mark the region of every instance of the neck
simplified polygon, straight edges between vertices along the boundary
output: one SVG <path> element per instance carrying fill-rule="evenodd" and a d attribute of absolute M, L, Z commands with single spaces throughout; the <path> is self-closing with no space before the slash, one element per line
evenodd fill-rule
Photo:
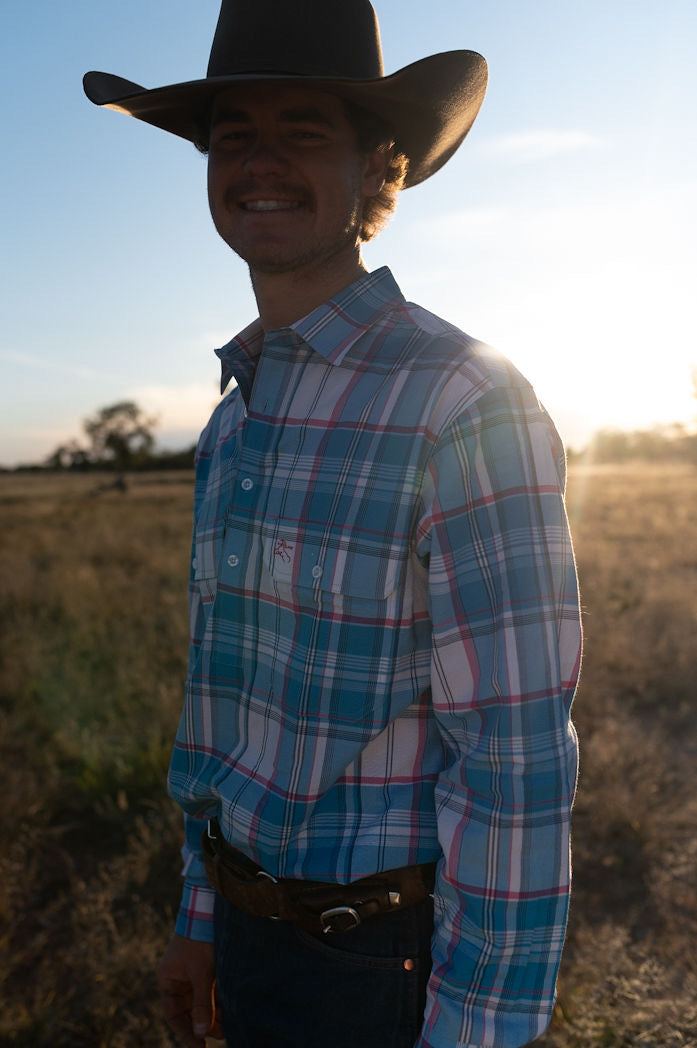
<path fill-rule="evenodd" d="M 284 273 L 262 273 L 250 268 L 250 275 L 262 326 L 265 331 L 288 326 L 298 321 L 361 277 L 367 271 L 358 251 L 348 264 L 333 266 L 327 263 L 309 271 L 305 267 Z"/>

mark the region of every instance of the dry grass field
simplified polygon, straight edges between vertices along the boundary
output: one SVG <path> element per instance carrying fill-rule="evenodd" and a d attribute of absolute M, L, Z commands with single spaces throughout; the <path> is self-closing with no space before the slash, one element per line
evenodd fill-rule
<path fill-rule="evenodd" d="M 186 652 L 185 598 L 190 526 L 191 476 L 139 474 L 125 491 L 95 493 L 95 476 L 0 475 L 0 744 L 4 789 L 0 815 L 0 1045 L 39 1048 L 132 1048 L 171 1045 L 154 1001 L 153 967 L 169 932 L 178 894 L 179 816 L 165 796 L 163 783 L 180 704 Z M 683 466 L 573 467 L 568 496 L 583 591 L 587 652 L 574 714 L 582 741 L 582 770 L 575 820 L 575 888 L 557 1012 L 539 1048 L 697 1048 L 697 471 Z"/>

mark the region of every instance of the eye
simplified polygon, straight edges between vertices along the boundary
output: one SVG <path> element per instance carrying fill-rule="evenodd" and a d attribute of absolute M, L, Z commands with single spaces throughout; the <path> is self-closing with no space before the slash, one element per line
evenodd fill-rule
<path fill-rule="evenodd" d="M 249 129 L 243 128 L 230 128 L 221 130 L 213 135 L 213 145 L 235 145 L 247 141 L 250 137 L 251 133 Z"/>
<path fill-rule="evenodd" d="M 311 142 L 318 142 L 326 140 L 326 134 L 322 131 L 310 128 L 296 128 L 291 133 L 291 137 L 296 140 Z"/>

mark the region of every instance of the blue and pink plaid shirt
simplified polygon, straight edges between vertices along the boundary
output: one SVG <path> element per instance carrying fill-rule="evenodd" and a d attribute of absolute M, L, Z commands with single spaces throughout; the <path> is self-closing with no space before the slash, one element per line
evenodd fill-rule
<path fill-rule="evenodd" d="M 418 1048 L 522 1045 L 542 1032 L 549 1020 L 566 923 L 570 876 L 569 823 L 576 778 L 577 744 L 569 712 L 579 670 L 580 626 L 575 566 L 564 507 L 565 459 L 558 435 L 527 381 L 501 356 L 404 298 L 387 268 L 366 276 L 291 327 L 263 333 L 258 320 L 222 349 L 223 389 L 233 376 L 237 385 L 216 409 L 200 440 L 197 455 L 191 591 L 191 643 L 187 695 L 170 768 L 169 791 L 187 813 L 184 894 L 176 931 L 191 938 L 212 939 L 212 898 L 197 847 L 205 818 L 217 814 L 227 840 L 276 876 L 347 882 L 380 870 L 439 859 L 429 999 Z"/>

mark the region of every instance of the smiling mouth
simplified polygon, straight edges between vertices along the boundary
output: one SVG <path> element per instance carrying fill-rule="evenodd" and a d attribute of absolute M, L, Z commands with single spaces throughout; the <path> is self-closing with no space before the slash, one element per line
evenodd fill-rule
<path fill-rule="evenodd" d="M 292 210 L 298 209 L 301 205 L 299 201 L 295 200 L 284 200 L 270 199 L 268 200 L 260 200 L 244 201 L 239 204 L 242 210 L 253 212 L 274 212 Z"/>

